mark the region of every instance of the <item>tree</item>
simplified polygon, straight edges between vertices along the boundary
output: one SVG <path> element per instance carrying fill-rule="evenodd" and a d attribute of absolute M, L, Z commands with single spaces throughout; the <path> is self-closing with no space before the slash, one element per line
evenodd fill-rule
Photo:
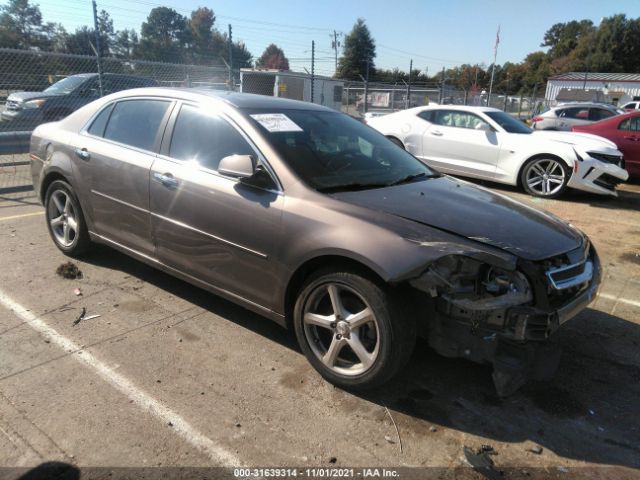
<path fill-rule="evenodd" d="M 201 64 L 214 62 L 219 64 L 219 59 L 214 59 L 213 41 L 215 18 L 214 11 L 206 7 L 201 7 L 193 11 L 192 10 L 189 26 L 191 34 L 192 58 L 195 63 Z"/>
<path fill-rule="evenodd" d="M 242 68 L 248 68 L 252 67 L 253 57 L 242 41 L 237 41 L 232 43 L 233 62 L 230 62 L 229 55 L 229 45 L 227 33 L 222 33 L 216 30 L 213 35 L 213 50 L 218 58 L 222 59 L 228 64 L 232 64 L 232 68 L 235 70 Z"/>
<path fill-rule="evenodd" d="M 591 33 L 594 29 L 593 22 L 589 20 L 574 21 L 576 20 L 565 23 L 559 23 L 555 24 L 544 34 L 542 47 L 550 47 L 548 54 L 551 60 L 561 57 L 569 55 L 576 47 L 582 37 Z"/>
<path fill-rule="evenodd" d="M 0 47 L 31 49 L 44 49 L 51 45 L 51 41 L 47 28 L 54 24 L 43 26 L 42 19 L 42 15 L 38 5 L 31 5 L 28 0 L 10 0 L 7 4 L 0 7 Z"/>
<path fill-rule="evenodd" d="M 360 80 L 360 76 L 366 78 L 367 74 L 367 62 L 370 77 L 375 76 L 375 70 L 374 59 L 376 55 L 376 51 L 375 44 L 370 32 L 363 19 L 359 18 L 351 31 L 345 38 L 343 56 L 340 58 L 336 76 L 340 78 L 351 80 Z"/>
<path fill-rule="evenodd" d="M 276 45 L 272 43 L 265 50 L 261 56 L 256 62 L 256 67 L 270 69 L 275 69 L 283 71 L 289 71 L 289 62 L 285 55 L 283 50 Z"/>
<path fill-rule="evenodd" d="M 173 9 L 166 7 L 157 7 L 152 9 L 145 22 L 143 22 L 141 30 L 141 38 L 137 54 L 143 58 L 150 60 L 173 62 L 179 62 L 183 60 L 185 56 L 185 45 L 190 41 L 190 34 L 187 19 Z"/>
<path fill-rule="evenodd" d="M 117 32 L 114 43 L 112 53 L 119 58 L 130 59 L 134 57 L 134 53 L 139 44 L 139 39 L 136 31 L 132 29 L 125 29 Z"/>

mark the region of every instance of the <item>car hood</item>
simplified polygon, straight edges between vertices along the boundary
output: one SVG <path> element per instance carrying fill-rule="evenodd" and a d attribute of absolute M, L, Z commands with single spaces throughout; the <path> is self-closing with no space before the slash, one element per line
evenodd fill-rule
<path fill-rule="evenodd" d="M 58 96 L 62 96 L 59 94 L 43 92 L 29 92 L 26 91 L 13 93 L 6 99 L 8 100 L 12 100 L 20 102 L 24 102 L 35 99 L 46 98 Z"/>
<path fill-rule="evenodd" d="M 533 135 L 535 139 L 543 138 L 547 140 L 564 143 L 574 146 L 580 146 L 586 150 L 593 149 L 612 148 L 617 149 L 617 146 L 612 142 L 602 137 L 593 134 L 587 133 L 553 131 L 534 131 Z"/>
<path fill-rule="evenodd" d="M 474 185 L 445 176 L 402 185 L 378 189 L 333 193 L 332 197 L 341 201 L 394 215 L 499 248 L 527 260 L 540 260 L 558 255 L 579 247 L 583 240 L 582 234 L 576 229 L 554 216 Z"/>

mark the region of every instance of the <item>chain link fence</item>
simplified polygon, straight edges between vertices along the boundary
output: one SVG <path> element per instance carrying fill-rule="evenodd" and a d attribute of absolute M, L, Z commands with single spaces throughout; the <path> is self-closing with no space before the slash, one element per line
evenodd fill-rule
<path fill-rule="evenodd" d="M 60 119 L 103 95 L 135 87 L 158 86 L 232 90 L 305 101 L 323 105 L 359 118 L 365 115 L 380 115 L 408 108 L 432 104 L 471 105 L 488 105 L 502 109 L 522 119 L 528 119 L 542 108 L 543 99 L 527 95 L 509 95 L 494 92 L 489 102 L 486 93 L 458 90 L 440 83 L 424 84 L 357 82 L 299 73 L 244 69 L 230 73 L 228 67 L 165 63 L 133 59 L 89 56 L 27 50 L 0 48 L 0 193 L 17 191 L 31 184 L 27 156 L 31 131 L 39 124 Z"/>

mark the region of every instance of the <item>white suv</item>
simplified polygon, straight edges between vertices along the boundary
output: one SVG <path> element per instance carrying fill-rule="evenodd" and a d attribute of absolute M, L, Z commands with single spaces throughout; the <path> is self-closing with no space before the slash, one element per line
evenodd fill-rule
<path fill-rule="evenodd" d="M 532 128 L 539 130 L 560 130 L 569 131 L 575 126 L 588 124 L 614 116 L 626 112 L 612 105 L 599 103 L 577 103 L 571 103 L 561 104 L 551 109 L 532 118 Z"/>

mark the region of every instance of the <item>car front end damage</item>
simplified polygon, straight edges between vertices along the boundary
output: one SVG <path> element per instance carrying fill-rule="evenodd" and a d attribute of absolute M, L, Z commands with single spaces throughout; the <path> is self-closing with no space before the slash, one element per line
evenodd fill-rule
<path fill-rule="evenodd" d="M 574 163 L 573 172 L 567 186 L 574 188 L 593 193 L 606 195 L 617 196 L 616 188 L 619 184 L 628 180 L 629 176 L 628 172 L 624 169 L 624 159 L 622 153 L 613 148 L 607 149 L 582 149 L 574 148 L 576 159 Z"/>
<path fill-rule="evenodd" d="M 427 312 L 428 322 L 419 322 L 430 346 L 444 357 L 464 358 L 480 363 L 494 365 L 493 379 L 498 395 L 506 396 L 514 392 L 528 380 L 547 380 L 555 373 L 560 357 L 560 350 L 551 338 L 557 329 L 589 305 L 596 297 L 601 278 L 601 269 L 596 251 L 586 238 L 579 248 L 543 261 L 517 260 L 513 269 L 461 254 L 447 255 L 432 263 L 418 276 L 408 281 L 415 291 L 420 306 L 418 311 Z"/>

